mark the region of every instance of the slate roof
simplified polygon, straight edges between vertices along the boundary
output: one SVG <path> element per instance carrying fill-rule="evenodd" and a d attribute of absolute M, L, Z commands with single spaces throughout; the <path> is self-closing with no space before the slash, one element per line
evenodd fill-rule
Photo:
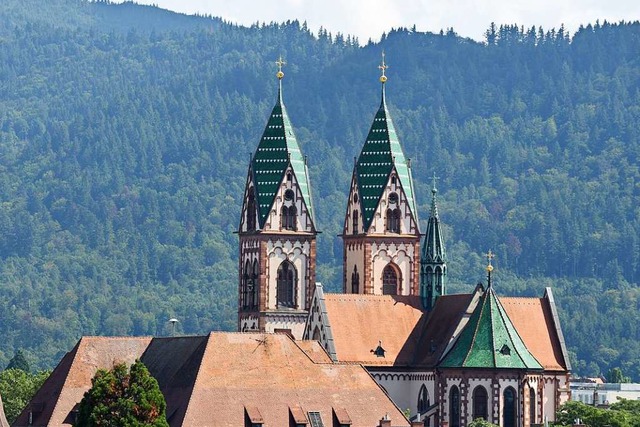
<path fill-rule="evenodd" d="M 414 197 L 411 171 L 402 149 L 394 126 L 386 104 L 384 82 L 382 88 L 381 104 L 376 114 L 356 164 L 355 169 L 365 230 L 370 226 L 376 209 L 382 196 L 394 166 L 397 171 L 398 177 L 403 189 L 412 212 L 417 223 L 417 209 Z"/>
<path fill-rule="evenodd" d="M 283 179 L 286 169 L 291 165 L 310 216 L 313 218 L 311 195 L 306 163 L 299 146 L 282 98 L 281 80 L 276 103 L 272 111 L 258 146 L 252 160 L 252 171 L 254 178 L 260 228 L 264 227 L 265 222 L 273 205 L 278 188 Z"/>
<path fill-rule="evenodd" d="M 544 369 L 527 348 L 497 297 L 492 286 L 489 287 L 482 296 L 468 322 L 462 331 L 454 346 L 444 357 L 438 366 L 445 368 L 479 368 L 500 369 L 509 368 L 533 370 Z M 543 333 L 549 334 L 549 330 Z"/>
<path fill-rule="evenodd" d="M 244 425 L 245 412 L 263 420 L 266 426 L 288 426 L 290 412 L 298 419 L 308 418 L 309 411 L 318 412 L 326 425 L 331 425 L 334 414 L 341 419 L 351 419 L 353 427 L 375 427 L 386 413 L 390 416 L 393 426 L 409 427 L 409 423 L 401 412 L 361 365 L 334 364 L 317 342 L 297 342 L 284 334 L 238 333 L 215 332 L 207 336 L 168 338 L 149 338 L 85 337 L 63 359 L 30 403 L 30 408 L 42 405 L 43 411 L 34 419 L 33 426 L 56 425 L 71 425 L 70 413 L 90 386 L 92 376 L 99 367 L 109 368 L 117 361 L 131 363 L 139 357 L 156 379 L 167 402 L 167 415 L 170 426 L 213 426 L 220 427 Z M 26 426 L 28 422 L 28 411 L 24 411 L 15 425 Z"/>

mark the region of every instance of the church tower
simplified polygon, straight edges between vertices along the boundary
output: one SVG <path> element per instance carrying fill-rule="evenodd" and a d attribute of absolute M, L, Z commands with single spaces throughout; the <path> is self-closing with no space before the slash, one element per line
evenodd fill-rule
<path fill-rule="evenodd" d="M 344 256 L 343 289 L 345 293 L 407 295 L 419 295 L 419 249 L 420 235 L 410 162 L 405 157 L 385 101 L 386 66 L 383 53 L 380 81 L 382 85 L 381 102 L 361 152 L 354 166 L 343 231 Z"/>
<path fill-rule="evenodd" d="M 301 152 L 283 102 L 282 85 L 284 61 L 280 58 L 277 62 L 279 87 L 277 99 L 257 149 L 251 160 L 247 177 L 239 231 L 239 270 L 238 325 L 239 331 L 285 332 L 301 340 L 315 283 L 316 235 L 307 165 Z"/>
<path fill-rule="evenodd" d="M 431 310 L 439 296 L 446 294 L 446 279 L 447 271 L 444 241 L 440 227 L 436 198 L 437 191 L 436 186 L 436 177 L 434 176 L 432 192 L 432 198 L 431 209 L 426 232 L 425 238 L 422 249 L 420 281 L 420 294 L 423 306 L 427 310 Z"/>

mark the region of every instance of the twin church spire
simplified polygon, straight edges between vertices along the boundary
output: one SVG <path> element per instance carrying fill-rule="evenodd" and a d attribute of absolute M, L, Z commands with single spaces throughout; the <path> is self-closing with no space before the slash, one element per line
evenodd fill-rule
<path fill-rule="evenodd" d="M 238 327 L 240 331 L 286 332 L 297 338 L 301 338 L 315 286 L 316 229 L 306 160 L 301 151 L 283 101 L 282 86 L 284 61 L 280 57 L 277 64 L 278 96 L 259 143 L 249 165 L 239 230 L 240 256 L 239 268 Z M 444 294 L 443 281 L 429 280 L 429 274 L 444 263 L 444 249 L 435 206 L 435 191 L 427 236 L 434 233 L 438 256 L 431 257 L 428 265 L 421 264 L 420 231 L 410 160 L 405 156 L 387 106 L 385 91 L 387 65 L 383 56 L 380 66 L 381 102 L 354 168 L 342 236 L 344 244 L 344 292 L 364 294 L 415 295 L 423 294 L 423 303 L 430 308 L 438 295 Z"/>

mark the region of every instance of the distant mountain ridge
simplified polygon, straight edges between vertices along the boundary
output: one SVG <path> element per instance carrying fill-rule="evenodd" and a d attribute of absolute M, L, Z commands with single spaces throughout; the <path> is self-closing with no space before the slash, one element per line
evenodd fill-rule
<path fill-rule="evenodd" d="M 43 2 L 7 0 L 0 4 L 0 333 L 0 367 L 21 347 L 36 366 L 50 366 L 84 334 L 153 335 L 169 333 L 167 320 L 176 316 L 180 333 L 202 333 L 214 329 L 234 329 L 237 298 L 237 229 L 246 170 L 276 98 L 275 58 L 285 57 L 284 100 L 303 153 L 307 156 L 318 229 L 318 277 L 330 291 L 341 288 L 342 244 L 336 236 L 341 232 L 351 169 L 379 103 L 378 63 L 383 49 L 388 61 L 387 102 L 407 158 L 412 158 L 417 208 L 424 221 L 428 215 L 432 173 L 438 174 L 440 217 L 444 223 L 452 291 L 468 291 L 484 276 L 482 254 L 491 248 L 496 254 L 495 288 L 498 295 L 541 295 L 545 286 L 553 286 L 575 369 L 592 376 L 619 365 L 626 375 L 640 381 L 640 333 L 635 318 L 638 308 L 640 269 L 640 112 L 640 23 L 590 24 L 571 37 L 563 29 L 547 30 L 502 26 L 488 28 L 486 44 L 460 38 L 453 31 L 439 35 L 398 29 L 361 48 L 352 38 L 323 31 L 314 36 L 301 22 L 240 27 L 215 18 L 182 16 L 155 7 L 61 0 Z"/>

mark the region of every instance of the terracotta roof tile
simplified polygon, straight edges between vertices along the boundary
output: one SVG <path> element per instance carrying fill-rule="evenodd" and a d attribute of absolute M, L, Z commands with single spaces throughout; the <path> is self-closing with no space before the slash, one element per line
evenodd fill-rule
<path fill-rule="evenodd" d="M 91 380 L 98 369 L 110 369 L 115 364 L 123 362 L 131 364 L 140 357 L 151 340 L 150 337 L 83 337 L 71 352 L 67 353 L 16 421 L 13 426 L 29 426 L 29 411 L 33 410 L 32 426 L 51 425 L 68 425 L 68 416 L 71 411 L 91 385 Z"/>
<path fill-rule="evenodd" d="M 559 339 L 557 335 L 548 299 L 542 298 L 500 297 L 499 299 L 512 322 L 528 349 L 539 362 L 545 370 L 566 370 Z"/>
<path fill-rule="evenodd" d="M 331 294 L 324 294 L 328 318 L 331 326 L 337 358 L 340 362 L 353 362 L 368 365 L 409 365 L 413 360 L 415 351 L 426 315 L 422 310 L 419 297 L 406 296 L 343 294 Z M 384 351 L 384 357 L 375 356 L 374 351 L 380 342 Z"/>

